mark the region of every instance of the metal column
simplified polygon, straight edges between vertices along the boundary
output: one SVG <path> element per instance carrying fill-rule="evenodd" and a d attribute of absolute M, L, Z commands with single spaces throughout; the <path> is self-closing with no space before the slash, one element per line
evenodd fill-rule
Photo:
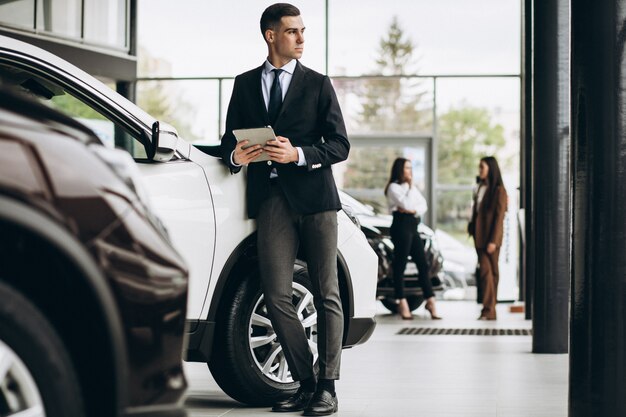
<path fill-rule="evenodd" d="M 569 168 L 570 162 L 569 117 L 569 0 L 538 0 L 533 3 L 534 58 L 533 79 L 534 128 L 533 143 L 533 192 L 532 223 L 534 286 L 533 309 L 533 353 L 566 353 L 568 349 L 568 312 L 570 264 L 570 182 Z"/>
<path fill-rule="evenodd" d="M 534 260 L 532 232 L 532 169 L 533 165 L 532 152 L 532 136 L 533 132 L 532 115 L 533 106 L 532 101 L 532 62 L 532 43 L 533 39 L 532 32 L 532 6 L 533 0 L 524 0 L 521 5 L 522 29 L 521 60 L 521 120 L 520 129 L 521 133 L 520 154 L 521 179 L 520 190 L 520 204 L 524 211 L 524 222 L 523 235 L 521 240 L 523 243 L 520 247 L 520 294 L 519 298 L 525 302 L 525 319 L 531 319 L 534 282 L 533 258 Z"/>
<path fill-rule="evenodd" d="M 607 0 L 596 2 L 585 0 L 571 0 L 571 89 L 573 214 L 571 332 L 569 415 L 573 417 L 626 416 L 626 91 L 625 51 L 626 33 L 626 0 Z"/>

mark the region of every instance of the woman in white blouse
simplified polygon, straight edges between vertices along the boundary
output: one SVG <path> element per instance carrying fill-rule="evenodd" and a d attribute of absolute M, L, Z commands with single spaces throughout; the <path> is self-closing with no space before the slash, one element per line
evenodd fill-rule
<path fill-rule="evenodd" d="M 440 319 L 436 312 L 434 294 L 428 272 L 429 268 L 425 257 L 423 243 L 420 238 L 417 229 L 421 217 L 427 210 L 427 202 L 412 181 L 412 162 L 404 158 L 397 158 L 392 165 L 390 178 L 385 189 L 385 193 L 393 220 L 390 231 L 391 237 L 394 244 L 393 275 L 395 290 L 395 296 L 398 302 L 398 312 L 403 319 L 409 320 L 413 318 L 404 294 L 404 273 L 409 254 L 416 264 L 419 272 L 419 281 L 426 301 L 425 308 L 430 314 L 432 319 Z"/>

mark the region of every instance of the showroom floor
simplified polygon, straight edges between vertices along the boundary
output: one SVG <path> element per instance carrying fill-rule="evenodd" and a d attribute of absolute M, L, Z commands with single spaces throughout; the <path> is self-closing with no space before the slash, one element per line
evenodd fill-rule
<path fill-rule="evenodd" d="M 567 417 L 568 355 L 536 355 L 530 353 L 532 337 L 523 335 L 495 335 L 409 334 L 440 329 L 511 329 L 513 334 L 530 330 L 531 324 L 521 313 L 510 313 L 508 304 L 498 305 L 499 320 L 495 322 L 476 321 L 480 308 L 472 301 L 438 301 L 438 309 L 444 320 L 436 321 L 429 320 L 422 306 L 417 310 L 413 321 L 403 321 L 391 315 L 380 304 L 376 331 L 366 344 L 344 351 L 342 358 L 342 377 L 337 386 L 340 411 L 334 416 L 375 417 L 398 416 L 463 417 Z M 204 364 L 185 364 L 189 385 L 186 404 L 190 417 L 244 416 L 251 417 L 271 415 L 268 408 L 248 408 L 226 396 L 218 387 Z M 431 330 L 414 330 L 424 326 Z M 288 413 L 280 415 L 299 415 L 302 413 Z M 404 329 L 405 334 L 397 334 Z"/>

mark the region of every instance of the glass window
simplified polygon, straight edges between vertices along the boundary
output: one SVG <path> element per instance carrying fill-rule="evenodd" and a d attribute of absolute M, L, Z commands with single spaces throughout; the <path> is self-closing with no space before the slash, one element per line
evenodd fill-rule
<path fill-rule="evenodd" d="M 26 27 L 32 29 L 34 28 L 35 4 L 33 0 L 14 0 L 16 1 L 0 2 L 0 22 L 13 26 Z"/>
<path fill-rule="evenodd" d="M 471 245 L 465 238 L 467 222 L 471 214 L 472 190 L 474 186 L 480 158 L 484 156 L 493 155 L 497 158 L 509 198 L 509 210 L 517 210 L 517 190 L 519 186 L 520 112 L 520 84 L 518 78 L 442 78 L 437 80 L 437 130 L 438 150 L 437 225 L 445 231 Z"/>
<path fill-rule="evenodd" d="M 520 72 L 520 0 L 397 0 L 385 2 L 382 8 L 379 0 L 329 0 L 329 74 L 334 75 L 357 75 L 378 73 L 377 61 L 381 41 L 387 34 L 395 17 L 405 38 L 413 43 L 413 70 L 404 74 L 418 73 L 423 74 L 507 73 L 516 74 Z M 354 15 L 358 9 L 358 18 Z"/>
<path fill-rule="evenodd" d="M 48 101 L 42 100 L 48 105 L 68 115 L 82 123 L 91 129 L 106 146 L 113 147 L 123 148 L 130 152 L 135 159 L 144 159 L 147 157 L 145 147 L 123 127 L 113 122 L 96 110 L 64 90 L 61 94 L 57 95 Z"/>
<path fill-rule="evenodd" d="M 44 104 L 53 108 L 79 121 L 93 130 L 103 143 L 107 146 L 124 148 L 136 158 L 140 159 L 146 157 L 145 149 L 142 143 L 124 127 L 111 121 L 96 108 L 74 96 L 61 85 L 33 73 L 16 68 L 7 64 L 0 64 L 0 85 L 5 85 L 16 87 Z"/>
<path fill-rule="evenodd" d="M 359 134 L 386 133 L 425 133 L 430 134 L 432 130 L 433 104 L 433 98 L 432 79 L 399 77 L 395 78 L 385 78 L 368 77 L 364 78 L 333 78 L 333 84 L 337 94 L 349 135 Z"/>
<path fill-rule="evenodd" d="M 381 5 L 379 0 L 312 0 L 299 6 L 307 29 L 303 64 L 317 71 L 329 73 L 340 103 L 352 147 L 348 161 L 332 166 L 338 186 L 382 212 L 388 211 L 383 191 L 394 158 L 402 156 L 413 160 L 415 181 L 430 205 L 424 222 L 470 246 L 465 230 L 471 207 L 471 199 L 478 161 L 481 156 L 494 154 L 500 162 L 509 197 L 509 207 L 516 209 L 519 172 L 520 81 L 521 0 L 397 0 Z M 139 104 L 161 118 L 148 104 L 159 94 L 142 91 L 152 89 L 175 99 L 163 120 L 172 122 L 186 139 L 214 143 L 222 135 L 234 76 L 262 64 L 267 50 L 259 30 L 260 14 L 271 2 L 243 0 L 234 8 L 231 3 L 188 0 L 185 8 L 166 0 L 138 2 L 139 77 L 223 77 L 219 80 L 185 80 L 138 83 Z M 155 100 L 163 106 L 169 99 Z M 475 261 L 469 263 L 473 272 Z M 196 110 L 186 111 L 189 105 Z"/>
<path fill-rule="evenodd" d="M 437 113 L 438 121 L 437 128 L 439 161 L 438 182 L 444 184 L 474 184 L 479 158 L 486 155 L 494 155 L 499 159 L 503 175 L 514 186 L 519 185 L 519 163 L 518 158 L 520 146 L 519 134 L 520 122 L 520 82 L 518 78 L 443 78 L 437 80 Z"/>
<path fill-rule="evenodd" d="M 75 38 L 81 38 L 81 24 L 82 4 L 81 0 L 57 0 L 53 1 L 47 0 L 37 0 L 37 29 L 59 35 Z"/>
<path fill-rule="evenodd" d="M 110 0 L 106 1 L 98 0 L 84 0 L 84 39 L 89 42 L 122 48 L 127 48 L 127 30 L 128 25 L 127 10 L 127 4 L 126 0 Z"/>
<path fill-rule="evenodd" d="M 439 186 L 436 193 L 437 203 L 437 226 L 466 246 L 472 247 L 473 243 L 468 236 L 467 230 L 467 226 L 472 214 L 472 187 L 461 187 Z"/>
<path fill-rule="evenodd" d="M 260 31 L 259 25 L 260 17 L 264 9 L 272 3 L 255 0 L 242 0 L 235 3 L 222 1 L 189 0 L 184 3 L 186 7 L 181 7 L 180 3 L 167 0 L 138 1 L 138 24 L 139 60 L 144 59 L 143 53 L 168 61 L 171 69 L 169 74 L 149 72 L 150 67 L 141 67 L 139 76 L 234 76 L 262 64 L 267 55 L 267 48 Z M 316 0 L 298 3 L 306 29 L 305 36 L 306 44 L 302 63 L 319 72 L 325 72 L 325 23 L 324 0 Z"/>
<path fill-rule="evenodd" d="M 111 147 L 120 147 L 125 149 L 131 153 L 134 158 L 141 159 L 146 158 L 145 147 L 133 138 L 126 130 L 113 122 L 91 107 L 67 92 L 64 91 L 60 94 L 55 96 L 48 100 L 39 97 L 43 102 L 59 111 L 68 115 L 82 123 L 91 129 L 106 146 Z"/>
<path fill-rule="evenodd" d="M 351 141 L 350 156 L 348 160 L 335 166 L 333 172 L 339 187 L 363 203 L 371 205 L 376 212 L 387 214 L 388 210 L 384 189 L 387 183 L 393 161 L 398 157 L 403 157 L 412 161 L 413 169 L 413 181 L 423 194 L 429 203 L 430 173 L 429 139 L 419 138 L 397 138 L 353 137 Z"/>
<path fill-rule="evenodd" d="M 225 126 L 228 107 L 231 97 L 234 86 L 234 80 L 230 79 L 222 80 L 221 102 L 222 110 L 222 114 L 220 126 L 220 134 L 219 139 L 225 132 Z"/>
<path fill-rule="evenodd" d="M 176 128 L 180 136 L 188 142 L 198 144 L 214 144 L 218 143 L 220 136 L 218 121 L 218 94 L 219 84 L 217 80 L 177 80 L 173 81 L 138 81 L 137 86 L 137 102 L 138 106 L 155 118 L 172 125 Z"/>

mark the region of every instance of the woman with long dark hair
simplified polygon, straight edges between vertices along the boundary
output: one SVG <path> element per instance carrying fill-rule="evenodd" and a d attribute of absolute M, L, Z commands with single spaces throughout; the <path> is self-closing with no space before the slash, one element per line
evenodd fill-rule
<path fill-rule="evenodd" d="M 441 319 L 436 313 L 434 293 L 428 273 L 429 269 L 424 252 L 424 247 L 417 230 L 420 218 L 427 210 L 427 202 L 412 181 L 412 162 L 404 158 L 397 158 L 392 165 L 390 178 L 385 188 L 385 193 L 390 210 L 393 216 L 393 220 L 390 231 L 392 241 L 394 245 L 394 256 L 392 265 L 395 294 L 398 304 L 398 312 L 403 319 L 409 320 L 413 318 L 404 294 L 404 273 L 409 254 L 418 267 L 419 282 L 426 300 L 425 308 L 430 314 L 432 319 Z"/>
<path fill-rule="evenodd" d="M 499 278 L 499 270 L 498 265 L 500 248 L 502 244 L 504 216 L 507 210 L 507 194 L 505 190 L 497 160 L 492 156 L 488 156 L 481 159 L 479 165 L 478 186 L 474 194 L 473 203 L 472 218 L 468 226 L 468 233 L 473 237 L 478 259 L 480 274 L 477 278 L 478 284 L 482 290 L 482 300 L 483 306 L 479 320 L 496 320 L 496 313 L 497 293 Z"/>

